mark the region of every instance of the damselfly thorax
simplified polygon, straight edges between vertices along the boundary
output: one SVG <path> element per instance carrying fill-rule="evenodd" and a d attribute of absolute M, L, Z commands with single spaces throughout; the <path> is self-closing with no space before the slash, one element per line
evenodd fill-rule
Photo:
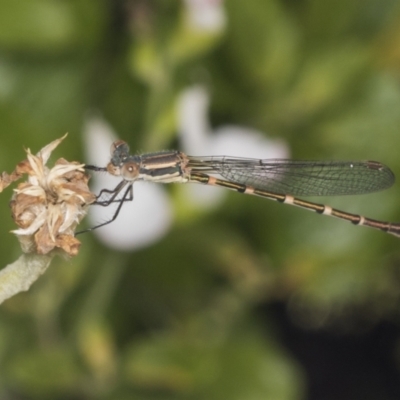
<path fill-rule="evenodd" d="M 400 224 L 381 221 L 335 209 L 329 206 L 300 199 L 295 196 L 331 196 L 365 194 L 386 189 L 393 185 L 395 178 L 393 173 L 387 166 L 375 161 L 298 161 L 283 159 L 257 159 L 222 156 L 189 156 L 179 151 L 168 151 L 131 156 L 128 144 L 120 140 L 111 144 L 111 160 L 105 168 L 87 165 L 86 169 L 97 171 L 106 171 L 112 175 L 123 178 L 114 189 L 104 189 L 100 191 L 95 204 L 105 206 L 115 203 L 119 203 L 114 215 L 110 220 L 85 231 L 93 230 L 110 223 L 116 219 L 122 206 L 125 202 L 133 199 L 133 182 L 141 180 L 162 183 L 196 183 L 227 188 L 241 193 L 255 195 L 349 221 L 356 225 L 365 226 L 381 230 L 396 236 L 400 236 Z M 101 200 L 106 195 L 107 199 Z"/>

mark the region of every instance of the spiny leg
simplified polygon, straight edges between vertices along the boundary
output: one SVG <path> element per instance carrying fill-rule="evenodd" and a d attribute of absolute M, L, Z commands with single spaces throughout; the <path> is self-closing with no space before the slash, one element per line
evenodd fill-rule
<path fill-rule="evenodd" d="M 118 202 L 119 202 L 118 206 L 112 218 L 107 221 L 95 226 L 76 233 L 75 232 L 75 237 L 76 235 L 84 233 L 89 232 L 109 224 L 115 220 L 118 216 L 123 205 L 126 201 L 132 201 L 133 197 L 133 186 L 131 182 L 128 187 L 125 191 L 122 197 Z M 118 191 L 116 195 L 121 191 L 121 190 Z M 111 202 L 110 201 L 107 205 L 111 204 Z M 124 181 L 126 183 L 125 184 L 130 182 Z M 104 203 L 99 205 L 104 205 L 105 207 Z"/>
<path fill-rule="evenodd" d="M 102 189 L 97 196 L 97 199 L 95 203 L 93 203 L 94 205 L 107 206 L 114 202 L 120 202 L 123 200 L 121 199 L 116 199 L 116 198 L 123 189 L 128 183 L 128 181 L 122 180 L 113 190 L 107 189 Z M 102 197 L 104 193 L 111 194 L 111 196 L 109 199 L 102 201 L 97 200 Z M 133 196 L 130 198 L 124 199 L 124 201 L 132 201 L 133 197 Z"/>

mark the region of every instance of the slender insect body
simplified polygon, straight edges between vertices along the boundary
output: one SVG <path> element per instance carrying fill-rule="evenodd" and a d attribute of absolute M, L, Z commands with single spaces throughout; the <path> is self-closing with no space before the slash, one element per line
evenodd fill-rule
<path fill-rule="evenodd" d="M 86 166 L 87 170 L 106 171 L 123 179 L 114 190 L 104 189 L 99 193 L 96 204 L 106 206 L 115 202 L 119 203 L 116 212 L 111 220 L 88 230 L 89 231 L 105 225 L 115 220 L 124 202 L 133 199 L 133 183 L 138 180 L 142 180 L 160 183 L 185 183 L 189 182 L 222 187 L 245 194 L 254 195 L 312 211 L 321 214 L 349 221 L 355 225 L 372 227 L 400 237 L 400 223 L 391 223 L 372 219 L 332 208 L 333 207 L 304 200 L 294 196 L 316 196 L 358 194 L 363 194 L 383 190 L 394 184 L 394 175 L 388 167 L 376 161 L 298 161 L 279 159 L 266 160 L 221 156 L 192 157 L 178 151 L 167 151 L 134 156 L 129 154 L 129 146 L 123 141 L 115 141 L 111 147 L 111 159 L 107 167 Z M 105 200 L 100 200 L 105 193 L 110 197 Z M 122 192 L 122 197 L 118 197 Z"/>

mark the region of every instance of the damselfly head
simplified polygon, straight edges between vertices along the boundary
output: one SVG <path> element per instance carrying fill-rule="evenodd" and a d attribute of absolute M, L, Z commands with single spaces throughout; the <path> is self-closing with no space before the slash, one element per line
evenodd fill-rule
<path fill-rule="evenodd" d="M 117 166 L 112 163 L 113 162 L 108 163 L 107 167 L 106 168 L 107 172 L 114 176 L 120 176 L 124 179 L 129 181 L 133 181 L 137 179 L 139 175 L 140 167 L 140 163 L 131 160 Z"/>
<path fill-rule="evenodd" d="M 116 140 L 118 141 L 113 142 L 110 149 L 111 157 L 111 163 L 115 166 L 120 166 L 125 160 L 129 155 L 129 151 L 130 149 L 127 143 L 126 142 L 121 140 Z"/>

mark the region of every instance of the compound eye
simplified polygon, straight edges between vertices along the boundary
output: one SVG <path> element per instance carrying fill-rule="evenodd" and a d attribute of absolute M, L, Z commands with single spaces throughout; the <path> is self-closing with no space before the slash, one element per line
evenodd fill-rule
<path fill-rule="evenodd" d="M 135 162 L 131 161 L 132 162 L 127 162 L 122 165 L 124 166 L 121 166 L 121 174 L 125 180 L 136 180 L 139 175 L 139 164 Z"/>
<path fill-rule="evenodd" d="M 125 141 L 119 140 L 115 141 L 114 141 L 111 146 L 110 149 L 111 156 L 115 156 L 114 155 L 120 156 L 124 154 L 128 155 L 129 153 L 129 148 L 128 144 Z"/>

